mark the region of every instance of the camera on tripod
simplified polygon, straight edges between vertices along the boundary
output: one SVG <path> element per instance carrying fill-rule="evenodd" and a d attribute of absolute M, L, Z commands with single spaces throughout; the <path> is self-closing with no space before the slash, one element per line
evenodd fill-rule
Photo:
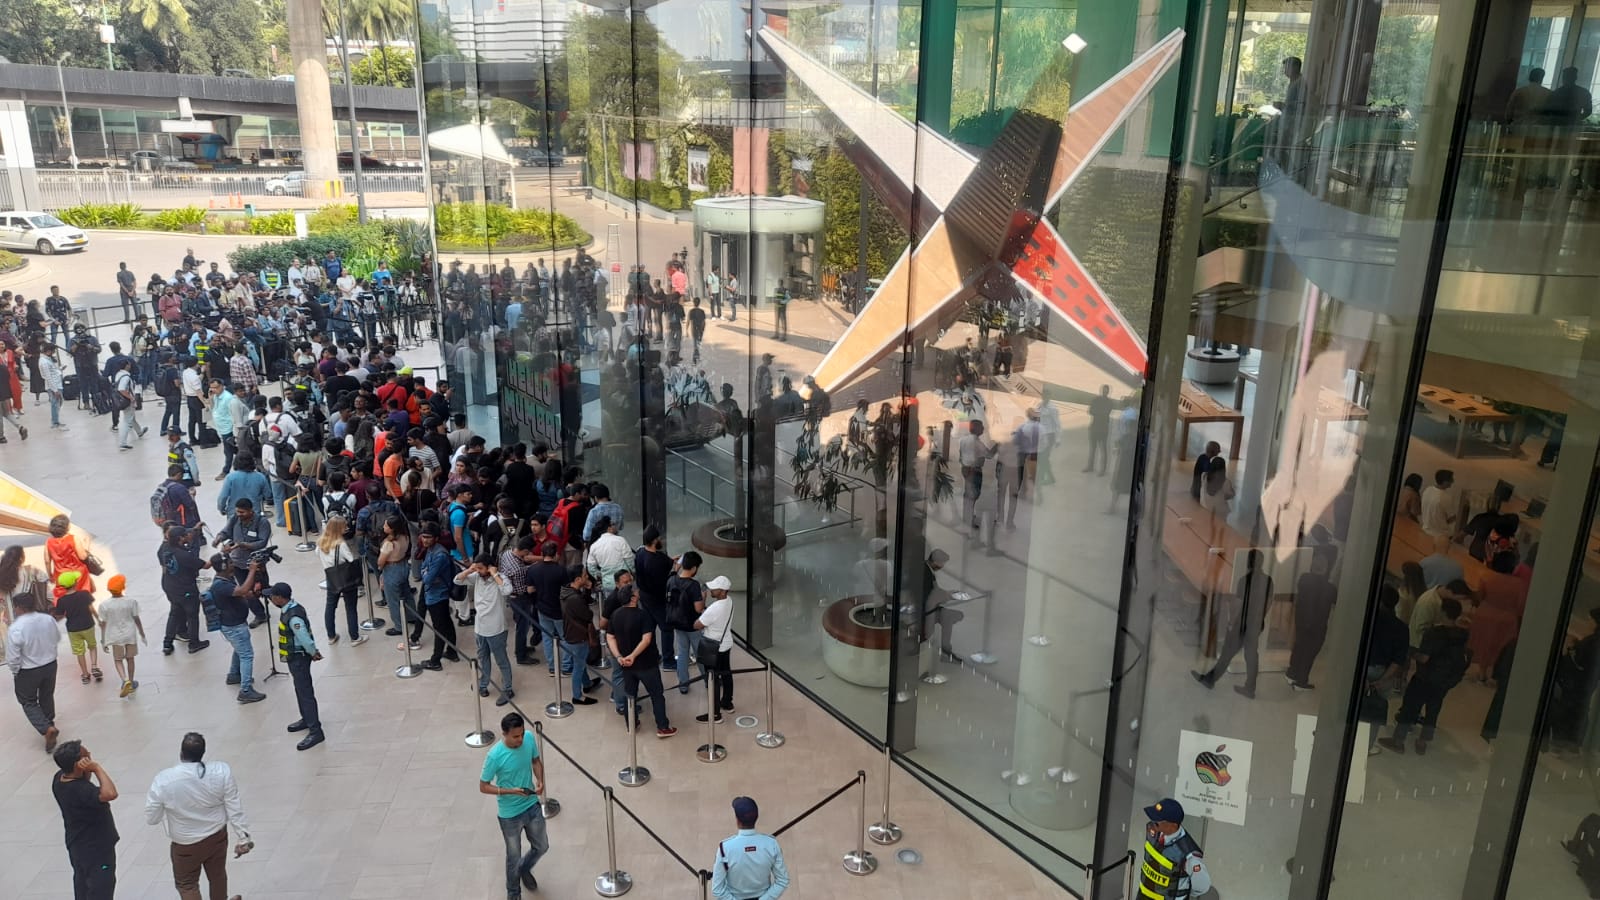
<path fill-rule="evenodd" d="M 248 562 L 251 564 L 257 564 L 264 565 L 268 562 L 277 563 L 283 563 L 283 558 L 277 551 L 278 549 L 277 545 L 271 545 L 249 553 Z"/>

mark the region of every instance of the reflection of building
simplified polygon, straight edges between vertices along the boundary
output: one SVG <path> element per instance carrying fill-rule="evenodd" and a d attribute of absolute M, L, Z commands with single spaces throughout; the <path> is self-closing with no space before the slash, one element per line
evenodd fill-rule
<path fill-rule="evenodd" d="M 821 424 L 755 415 L 745 456 L 727 438 L 666 456 L 664 524 L 677 545 L 748 485 L 749 515 L 774 520 L 787 537 L 781 569 L 756 541 L 740 548 L 748 582 L 739 633 L 789 677 L 1069 888 L 1089 895 L 1084 867 L 1112 867 L 1141 845 L 1141 808 L 1180 792 L 1223 896 L 1264 900 L 1353 896 L 1400 889 L 1432 897 L 1586 896 L 1562 843 L 1595 805 L 1586 785 L 1600 741 L 1600 657 L 1589 610 L 1600 603 L 1593 501 L 1600 418 L 1588 377 L 1600 355 L 1593 319 L 1600 244 L 1600 147 L 1575 89 L 1514 131 L 1503 121 L 1509 98 L 1534 64 L 1592 79 L 1594 22 L 1579 8 L 1501 0 L 1391 4 L 1253 3 L 1162 5 L 1161 23 L 1187 27 L 1180 63 L 1131 108 L 1058 199 L 1030 208 L 1038 158 L 971 148 L 1007 136 L 1020 110 L 1055 122 L 1157 43 L 1137 4 L 1080 4 L 1072 27 L 1084 46 L 1068 59 L 1055 23 L 1031 8 L 925 9 L 912 69 L 886 77 L 801 16 L 789 21 L 788 40 L 851 87 L 825 97 L 791 79 L 787 95 L 840 121 L 893 115 L 910 138 L 878 146 L 870 127 L 845 151 L 877 198 L 918 241 L 903 277 L 865 286 L 885 315 L 882 362 L 839 379 Z M 712 328 L 704 367 L 734 387 L 741 410 L 795 409 L 803 395 L 759 396 L 755 385 L 814 373 L 859 316 L 822 286 L 787 309 L 797 341 L 768 341 L 769 304 Z M 1379 599 L 1398 589 L 1402 614 L 1441 609 L 1460 569 L 1473 668 L 1446 692 L 1440 719 L 1410 727 L 1403 756 L 1386 743 L 1436 671 L 1383 640 L 1399 626 Z M 620 364 L 578 353 L 600 373 L 606 452 L 593 466 L 607 479 L 620 460 L 637 472 L 658 458 L 649 385 L 659 344 Z M 702 292 L 705 242 L 686 221 L 639 228 L 639 258 L 610 258 L 617 315 L 631 265 L 659 278 L 671 253 L 689 251 L 691 296 Z M 994 187 L 958 217 L 965 245 L 939 248 L 930 215 L 956 207 L 949 161 L 1024 159 L 1026 171 L 980 173 Z M 813 462 L 831 436 L 871 444 L 847 418 L 859 397 L 871 422 L 903 395 L 917 400 L 876 450 L 884 468 Z M 1071 306 L 1089 296 L 1116 307 L 1149 355 L 1142 372 L 1117 371 Z M 1037 262 L 1028 275 L 1069 295 L 1041 324 L 1027 321 L 993 285 L 998 260 Z M 1100 289 L 1006 242 L 1038 213 Z M 718 199 L 720 247 L 758 240 L 755 220 L 781 198 Z M 1292 99 L 1264 117 L 1240 101 L 1241 49 L 1248 42 L 1263 96 Z M 881 691 L 877 654 L 844 679 L 827 665 L 828 641 L 894 658 Z M 896 627 L 861 638 L 840 600 L 875 601 Z M 853 271 L 852 246 L 824 221 L 820 268 Z M 1214 345 L 1239 367 L 1222 385 L 1184 366 Z M 1197 684 L 1241 626 L 1258 644 Z M 918 290 L 951 286 L 951 315 L 923 316 Z M 999 446 L 994 457 L 965 437 L 978 418 Z M 907 183 L 884 177 L 885 159 L 903 151 Z M 1093 884 L 1095 896 L 1119 896 L 1120 868 Z M 839 504 L 825 511 L 806 497 L 826 481 Z M 1447 491 L 1416 491 L 1440 469 L 1455 473 Z M 947 636 L 955 659 L 923 660 Z M 940 142 L 966 119 L 955 153 Z M 837 189 L 816 171 L 817 198 Z M 892 585 L 875 578 L 880 548 Z M 752 170 L 778 157 L 751 151 Z"/>
<path fill-rule="evenodd" d="M 572 4 L 565 0 L 498 0 L 492 5 L 424 2 L 420 4 L 425 22 L 437 23 L 453 41 L 458 52 L 463 58 L 489 62 L 510 62 L 553 57 L 560 52 L 564 43 L 567 22 L 572 14 Z"/>

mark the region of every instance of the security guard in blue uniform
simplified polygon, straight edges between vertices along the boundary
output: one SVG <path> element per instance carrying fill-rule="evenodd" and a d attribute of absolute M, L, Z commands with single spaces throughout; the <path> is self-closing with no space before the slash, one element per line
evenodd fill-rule
<path fill-rule="evenodd" d="M 323 742 L 324 736 L 311 673 L 311 663 L 323 658 L 315 643 L 308 614 L 305 608 L 293 599 L 291 586 L 281 582 L 272 586 L 269 592 L 271 602 L 280 609 L 278 641 L 278 651 L 281 659 L 286 663 L 294 686 L 300 718 L 286 728 L 289 733 L 306 732 L 306 736 L 298 743 L 296 750 L 305 751 Z"/>
<path fill-rule="evenodd" d="M 1176 800 L 1167 797 L 1144 809 L 1148 822 L 1143 850 L 1140 880 L 1140 897 L 1146 900 L 1187 900 L 1200 897 L 1210 891 L 1212 882 L 1204 863 L 1201 849 L 1183 828 L 1184 811 Z"/>
<path fill-rule="evenodd" d="M 789 877 L 779 844 L 772 836 L 754 831 L 759 812 L 756 801 L 742 795 L 731 802 L 739 830 L 737 834 L 721 842 L 712 868 L 711 895 L 720 900 L 778 900 L 787 888 Z"/>

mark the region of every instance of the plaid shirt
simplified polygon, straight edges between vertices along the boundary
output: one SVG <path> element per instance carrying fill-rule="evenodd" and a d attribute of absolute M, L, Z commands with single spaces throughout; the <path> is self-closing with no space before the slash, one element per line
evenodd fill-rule
<path fill-rule="evenodd" d="M 241 350 L 233 355 L 229 361 L 229 374 L 233 384 L 233 391 L 236 396 L 245 397 L 253 396 L 259 384 L 257 373 L 247 353 Z"/>

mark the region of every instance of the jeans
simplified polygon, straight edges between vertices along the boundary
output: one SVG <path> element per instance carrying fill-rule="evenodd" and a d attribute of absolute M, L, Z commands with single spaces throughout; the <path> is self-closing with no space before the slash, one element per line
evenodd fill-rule
<path fill-rule="evenodd" d="M 337 636 L 336 612 L 341 596 L 344 603 L 349 637 L 353 640 L 360 635 L 357 608 L 357 596 L 358 584 L 353 583 L 342 591 L 336 591 L 330 583 L 326 591 L 326 599 L 324 623 L 326 633 L 331 637 Z"/>
<path fill-rule="evenodd" d="M 511 898 L 521 898 L 520 878 L 525 873 L 531 874 L 533 869 L 549 848 L 542 806 L 536 802 L 519 815 L 509 818 L 497 818 L 505 843 L 506 861 L 505 866 L 507 885 L 507 896 Z M 521 849 L 521 838 L 525 834 L 528 840 L 528 850 L 524 854 Z"/>
<path fill-rule="evenodd" d="M 551 617 L 541 612 L 537 615 L 543 636 L 543 647 L 546 655 L 547 671 L 553 672 L 559 654 L 557 645 L 561 642 L 560 636 L 563 632 L 561 619 L 557 617 Z M 562 674 L 570 675 L 573 671 L 569 659 L 561 659 Z"/>
<path fill-rule="evenodd" d="M 237 450 L 237 441 L 231 430 L 229 433 L 221 436 L 224 459 L 224 465 L 221 471 L 221 475 L 227 475 L 232 469 Z"/>
<path fill-rule="evenodd" d="M 286 522 L 284 516 L 285 503 L 290 494 L 289 486 L 279 479 L 268 475 L 271 483 L 273 498 L 273 508 L 272 512 L 275 519 L 275 524 L 280 528 L 286 527 Z"/>
<path fill-rule="evenodd" d="M 61 392 L 55 391 L 49 391 L 49 393 L 51 423 L 52 427 L 61 425 L 59 415 L 63 400 Z"/>
<path fill-rule="evenodd" d="M 182 398 L 177 396 L 163 398 L 164 409 L 159 430 L 163 434 L 170 428 L 181 428 L 182 407 Z"/>
<path fill-rule="evenodd" d="M 311 671 L 312 659 L 302 653 L 292 653 L 287 660 L 287 666 L 293 682 L 300 719 L 306 725 L 309 736 L 321 736 L 322 732 L 318 704 L 315 694 Z"/>
<path fill-rule="evenodd" d="M 240 692 L 244 693 L 253 690 L 253 663 L 254 655 L 250 631 L 246 623 L 232 626 L 222 626 L 221 633 L 233 648 L 233 652 L 228 673 L 230 679 L 238 675 Z"/>
<path fill-rule="evenodd" d="M 655 645 L 659 648 L 662 659 L 661 666 L 664 670 L 676 669 L 675 648 L 673 636 L 674 629 L 667 623 L 667 612 L 664 602 L 647 604 L 641 601 L 640 607 L 650 614 L 657 626 L 654 641 Z"/>
<path fill-rule="evenodd" d="M 122 413 L 119 435 L 119 441 L 122 446 L 131 446 L 130 437 L 136 433 L 141 434 L 145 430 L 138 421 L 137 414 L 133 407 L 130 407 Z"/>
<path fill-rule="evenodd" d="M 530 601 L 514 600 L 508 602 L 508 612 L 514 618 L 515 636 L 514 651 L 517 658 L 522 659 L 529 655 L 533 649 L 528 640 L 530 630 L 543 634 L 542 628 L 539 624 L 536 610 Z"/>
<path fill-rule="evenodd" d="M 414 594 L 410 583 L 408 567 L 405 561 L 387 564 L 381 571 L 382 593 L 393 618 L 394 627 L 402 627 L 407 623 L 416 623 L 420 618 L 416 608 Z"/>
<path fill-rule="evenodd" d="M 719 711 L 733 708 L 733 678 L 731 670 L 731 651 L 719 651 L 715 659 L 698 661 L 701 671 L 714 685 L 714 702 Z"/>
<path fill-rule="evenodd" d="M 618 714 L 625 714 L 626 706 L 624 687 L 623 668 L 618 665 L 613 656 L 610 672 L 611 697 Z"/>
<path fill-rule="evenodd" d="M 574 702 L 583 698 L 585 687 L 589 681 L 587 662 L 589 647 L 587 642 L 569 642 L 562 639 L 561 644 L 563 652 L 563 668 L 570 666 L 572 671 L 571 684 L 571 695 Z"/>
<path fill-rule="evenodd" d="M 699 632 L 691 630 L 674 630 L 675 637 L 676 669 L 678 677 L 678 686 L 681 691 L 687 691 L 687 685 L 690 679 L 689 670 L 689 665 L 694 653 L 699 637 Z"/>
<path fill-rule="evenodd" d="M 427 604 L 423 610 L 430 621 L 435 633 L 433 651 L 430 658 L 433 662 L 439 662 L 443 657 L 457 658 L 455 627 L 448 600 Z"/>
<path fill-rule="evenodd" d="M 512 689 L 512 672 L 507 651 L 507 632 L 489 636 L 477 635 L 475 639 L 478 664 L 478 686 L 481 691 L 489 686 L 490 678 L 489 668 L 491 657 L 498 666 L 501 674 L 501 690 L 508 695 Z"/>
<path fill-rule="evenodd" d="M 42 666 L 22 669 L 17 672 L 14 679 L 14 693 L 30 724 L 41 735 L 53 726 L 55 710 L 54 694 L 58 665 L 55 661 Z"/>
<path fill-rule="evenodd" d="M 660 671 L 652 666 L 636 666 L 622 669 L 625 695 L 637 697 L 639 687 L 643 685 L 650 699 L 657 730 L 663 730 L 669 727 Z"/>

